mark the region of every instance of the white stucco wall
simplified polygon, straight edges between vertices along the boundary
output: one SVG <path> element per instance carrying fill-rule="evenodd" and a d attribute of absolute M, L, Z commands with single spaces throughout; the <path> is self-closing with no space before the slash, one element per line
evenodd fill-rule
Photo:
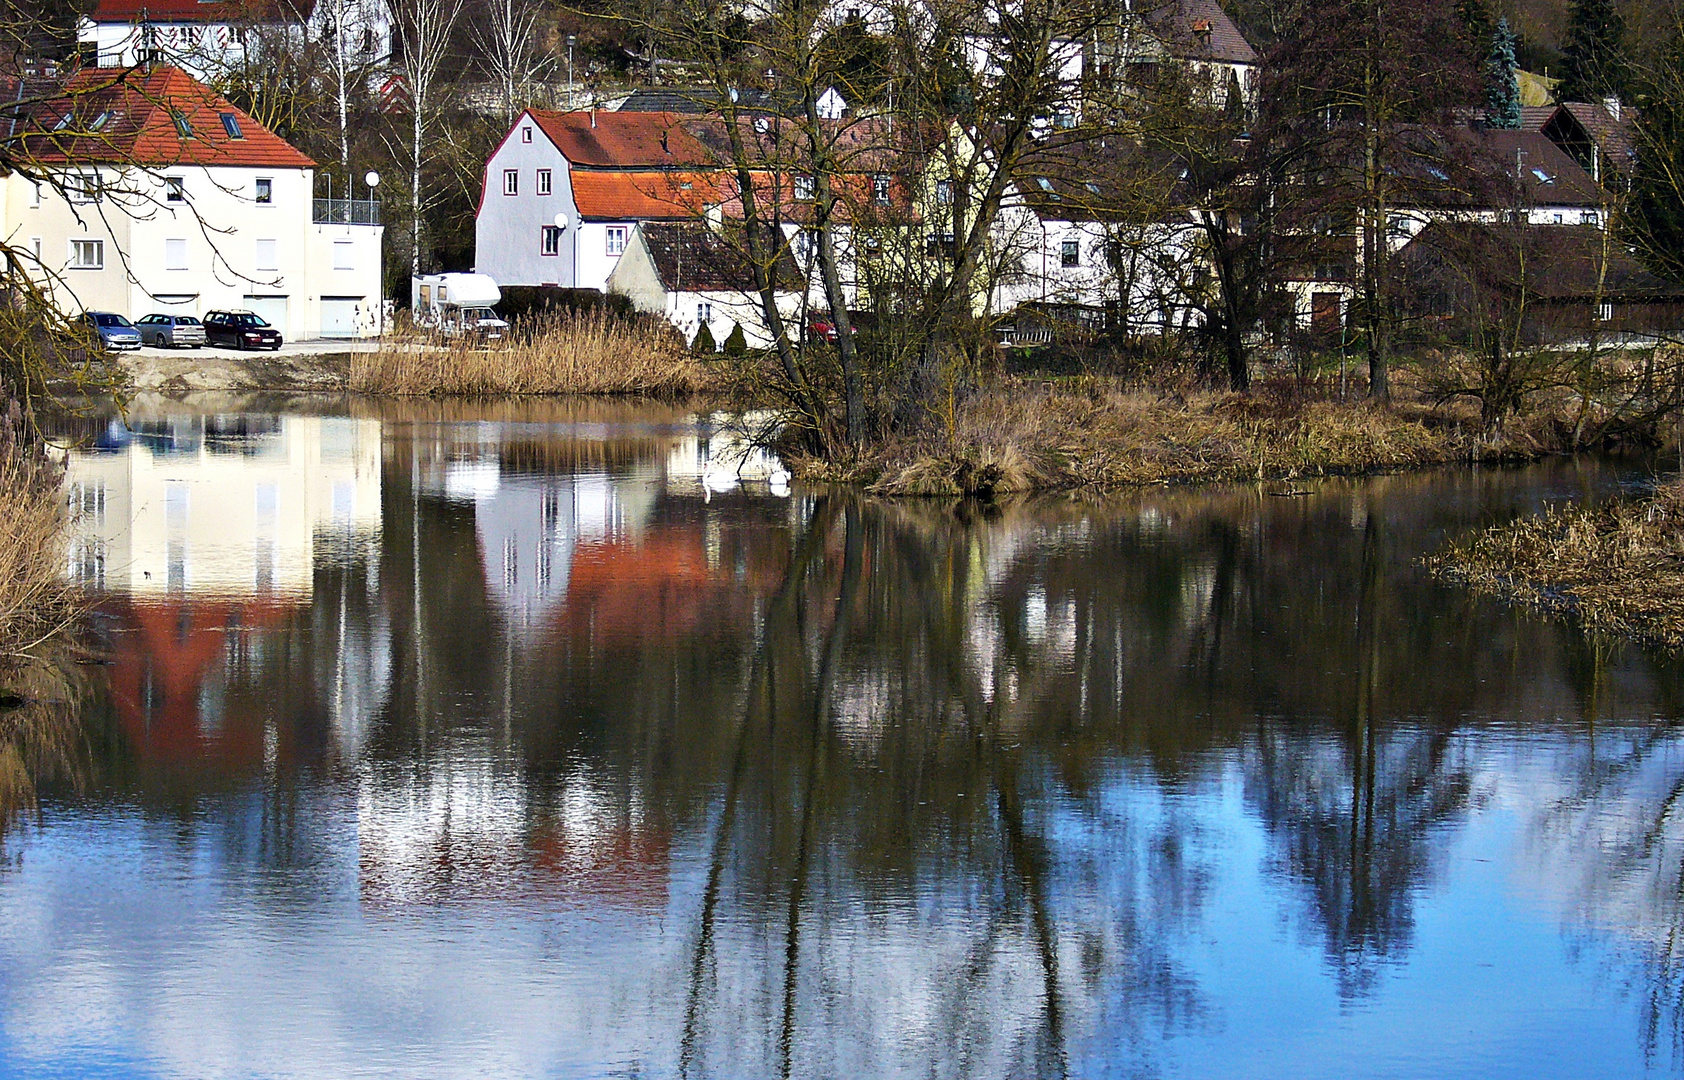
<path fill-rule="evenodd" d="M 488 160 L 484 177 L 481 203 L 476 219 L 475 271 L 491 276 L 500 286 L 554 285 L 581 288 L 581 230 L 572 194 L 568 161 L 529 116 L 522 116 Z M 553 222 L 557 212 L 567 214 L 568 227 L 562 231 L 559 255 L 541 255 L 542 227 Z M 518 171 L 519 194 L 511 196 L 503 195 L 503 174 L 508 168 Z M 537 195 L 537 170 L 545 168 L 552 170 L 552 195 Z M 583 287 L 603 288 L 607 273 L 594 283 Z M 532 142 L 523 142 L 522 131 L 530 128 Z"/>

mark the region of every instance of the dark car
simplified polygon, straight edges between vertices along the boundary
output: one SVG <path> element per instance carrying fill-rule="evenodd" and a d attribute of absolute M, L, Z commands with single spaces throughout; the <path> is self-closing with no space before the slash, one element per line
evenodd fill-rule
<path fill-rule="evenodd" d="M 83 314 L 82 318 L 97 336 L 101 344 L 109 349 L 138 349 L 142 342 L 138 330 L 124 316 L 110 312 L 88 311 Z"/>
<path fill-rule="evenodd" d="M 197 349 L 207 341 L 204 325 L 195 317 L 187 315 L 152 314 L 140 320 L 137 324 L 143 343 L 163 347 L 189 346 Z"/>
<path fill-rule="evenodd" d="M 204 319 L 204 329 L 208 343 L 214 345 L 224 344 L 234 348 L 271 348 L 277 350 L 282 346 L 282 335 L 260 317 L 249 311 L 237 310 L 233 311 L 214 311 L 207 313 Z"/>

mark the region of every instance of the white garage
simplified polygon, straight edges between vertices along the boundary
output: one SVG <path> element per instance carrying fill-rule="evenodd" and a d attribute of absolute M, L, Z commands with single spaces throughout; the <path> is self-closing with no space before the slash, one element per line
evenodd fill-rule
<path fill-rule="evenodd" d="M 365 297 L 323 296 L 321 300 L 321 336 L 325 338 L 348 338 L 360 336 L 364 324 L 369 321 L 365 313 Z"/>
<path fill-rule="evenodd" d="M 293 335 L 291 334 L 288 316 L 288 296 L 268 296 L 246 295 L 244 299 L 246 308 L 262 318 L 271 326 L 280 331 L 283 336 L 290 339 Z"/>

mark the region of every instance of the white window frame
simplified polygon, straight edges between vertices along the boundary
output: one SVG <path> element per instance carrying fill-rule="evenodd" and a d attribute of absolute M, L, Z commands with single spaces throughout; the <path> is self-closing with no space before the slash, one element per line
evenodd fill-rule
<path fill-rule="evenodd" d="M 792 179 L 794 200 L 799 201 L 813 201 L 816 197 L 816 181 L 814 177 L 806 175 L 796 175 Z"/>
<path fill-rule="evenodd" d="M 519 169 L 503 169 L 503 196 L 519 196 Z"/>
<path fill-rule="evenodd" d="M 553 188 L 553 171 L 549 169 L 537 169 L 536 174 L 536 194 L 540 196 L 548 196 L 552 194 Z"/>
<path fill-rule="evenodd" d="M 892 200 L 892 178 L 886 174 L 878 174 L 873 177 L 873 200 L 880 205 L 889 205 Z"/>
<path fill-rule="evenodd" d="M 562 229 L 552 224 L 541 225 L 540 248 L 540 255 L 544 257 L 560 256 Z"/>
<path fill-rule="evenodd" d="M 164 178 L 165 188 L 165 202 L 170 203 L 186 203 L 185 178 L 181 176 L 171 175 Z"/>
<path fill-rule="evenodd" d="M 101 270 L 105 268 L 104 240 L 99 238 L 73 238 L 68 241 L 69 251 L 67 269 L 86 270 Z M 95 256 L 94 261 L 85 261 L 82 257 L 84 251 Z"/>
<path fill-rule="evenodd" d="M 65 191 L 69 202 L 77 204 L 89 204 L 97 201 L 100 184 L 100 178 L 97 171 L 77 171 L 69 174 L 65 183 Z"/>
<path fill-rule="evenodd" d="M 332 268 L 337 271 L 355 271 L 355 240 L 334 240 L 332 244 Z"/>
<path fill-rule="evenodd" d="M 259 272 L 275 272 L 279 270 L 280 257 L 278 240 L 262 238 L 254 241 L 254 269 Z M 263 265 L 266 261 L 272 265 Z"/>
<path fill-rule="evenodd" d="M 39 208 L 41 205 L 41 186 L 39 182 L 35 181 L 29 181 L 30 189 L 30 194 L 28 204 L 29 208 Z"/>
<path fill-rule="evenodd" d="M 184 271 L 189 269 L 188 262 L 188 247 L 186 238 L 167 238 L 164 242 L 164 269 L 170 271 Z"/>
<path fill-rule="evenodd" d="M 616 226 L 607 226 L 605 230 L 605 255 L 618 257 L 624 253 L 629 237 L 629 227 L 621 224 Z"/>
<path fill-rule="evenodd" d="M 259 205 L 273 205 L 273 177 L 256 177 L 254 183 L 254 204 Z"/>
<path fill-rule="evenodd" d="M 1080 241 L 1076 238 L 1066 238 L 1060 241 L 1060 268 L 1077 268 L 1081 266 L 1080 247 Z"/>

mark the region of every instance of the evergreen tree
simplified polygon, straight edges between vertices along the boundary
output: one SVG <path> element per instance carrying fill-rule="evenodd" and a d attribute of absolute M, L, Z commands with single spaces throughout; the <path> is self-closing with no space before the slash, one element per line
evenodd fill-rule
<path fill-rule="evenodd" d="M 706 322 L 702 322 L 698 331 L 692 343 L 692 350 L 696 353 L 701 355 L 710 356 L 718 352 L 718 348 L 709 326 Z"/>
<path fill-rule="evenodd" d="M 1626 219 L 1630 242 L 1644 262 L 1658 275 L 1684 284 L 1684 20 L 1680 21 L 1643 80 L 1645 99 L 1636 123 L 1637 158 Z"/>
<path fill-rule="evenodd" d="M 734 323 L 731 331 L 723 343 L 722 350 L 726 355 L 739 356 L 746 354 L 747 350 L 746 335 L 740 323 Z"/>
<path fill-rule="evenodd" d="M 1613 0 L 1574 0 L 1570 13 L 1570 22 L 1563 50 L 1565 65 L 1562 82 L 1555 93 L 1559 101 L 1595 101 L 1624 92 L 1624 24 Z"/>
<path fill-rule="evenodd" d="M 1486 122 L 1491 128 L 1516 129 L 1521 128 L 1522 116 L 1518 83 L 1516 75 L 1515 38 L 1505 17 L 1499 20 L 1490 38 L 1490 50 L 1485 63 L 1486 91 Z"/>

